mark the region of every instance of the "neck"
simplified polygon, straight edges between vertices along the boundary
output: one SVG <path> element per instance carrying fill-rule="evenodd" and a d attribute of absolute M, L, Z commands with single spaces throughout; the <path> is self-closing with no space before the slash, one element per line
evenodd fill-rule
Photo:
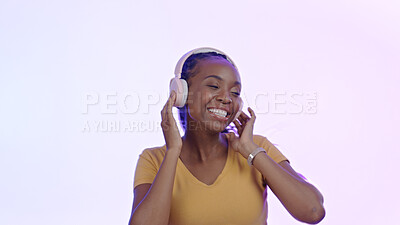
<path fill-rule="evenodd" d="M 186 130 L 185 134 L 183 137 L 183 143 L 181 156 L 185 158 L 190 158 L 190 160 L 194 160 L 198 162 L 204 162 L 210 159 L 219 157 L 224 156 L 228 152 L 226 151 L 228 144 L 225 138 L 223 133 L 209 133 L 204 131 L 200 131 L 195 129 L 193 130 Z"/>

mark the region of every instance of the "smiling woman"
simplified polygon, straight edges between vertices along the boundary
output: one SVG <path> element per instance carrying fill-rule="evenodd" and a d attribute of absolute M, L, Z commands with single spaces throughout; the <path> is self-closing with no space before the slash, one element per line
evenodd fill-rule
<path fill-rule="evenodd" d="M 222 88 L 221 84 L 228 84 L 229 80 L 232 76 L 222 78 L 221 75 L 225 74 L 226 75 L 230 73 L 234 74 L 233 79 L 232 90 L 227 90 L 233 94 L 233 98 L 239 98 L 239 108 L 241 109 L 242 102 L 240 98 L 240 92 L 241 88 L 240 77 L 236 67 L 232 60 L 230 59 L 220 51 L 216 50 L 216 51 L 198 53 L 196 54 L 184 55 L 177 65 L 176 73 L 180 76 L 181 79 L 189 82 L 190 90 L 190 95 L 195 93 L 192 83 L 204 82 L 203 86 L 207 86 L 210 91 L 218 92 Z M 182 107 L 179 109 L 180 121 L 183 129 L 186 130 L 187 117 L 186 116 L 188 107 Z M 221 113 L 226 114 L 222 120 L 227 121 L 229 116 L 233 113 L 226 105 L 224 109 L 218 110 Z M 199 73 L 204 75 L 200 81 L 199 78 L 193 80 L 194 75 L 199 75 Z M 215 107 L 211 107 L 208 109 L 214 113 L 218 111 Z M 229 69 L 229 70 L 224 72 L 215 70 Z M 227 100 L 233 101 L 231 98 Z"/>
<path fill-rule="evenodd" d="M 236 66 L 228 56 L 219 50 L 210 48 L 199 48 L 191 51 L 183 56 L 177 65 L 175 73 L 177 77 L 171 81 L 171 94 L 162 111 L 162 128 L 166 144 L 161 147 L 145 149 L 139 158 L 135 174 L 134 197 L 130 224 L 266 224 L 267 217 L 266 188 L 267 184 L 293 217 L 305 223 L 317 223 L 322 220 L 325 214 L 322 195 L 314 186 L 308 183 L 295 172 L 284 155 L 263 136 L 252 134 L 256 117 L 254 111 L 248 107 L 250 116 L 241 111 L 241 80 Z M 179 107 L 181 123 L 185 131 L 184 137 L 180 136 L 172 111 L 173 105 Z M 233 122 L 238 132 L 227 132 L 226 127 Z"/>
<path fill-rule="evenodd" d="M 240 77 L 237 71 L 226 59 L 216 56 L 212 56 L 198 62 L 195 73 L 190 74 L 188 78 L 186 78 L 190 91 L 187 100 L 187 105 L 180 109 L 180 113 L 181 121 L 191 124 L 192 127 L 197 129 L 202 128 L 206 129 L 207 126 L 212 126 L 207 128 L 215 131 L 216 132 L 222 132 L 233 119 L 234 115 L 234 112 L 238 112 L 240 107 L 240 92 L 241 86 L 240 81 Z"/>

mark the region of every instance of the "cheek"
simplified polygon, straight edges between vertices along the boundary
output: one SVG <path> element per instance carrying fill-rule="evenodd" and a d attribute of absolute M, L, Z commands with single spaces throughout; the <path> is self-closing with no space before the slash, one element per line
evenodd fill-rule
<path fill-rule="evenodd" d="M 190 116 L 195 114 L 204 112 L 208 103 L 209 103 L 213 96 L 210 92 L 204 91 L 199 91 L 197 92 L 192 92 L 188 94 L 187 102 L 189 109 Z"/>
<path fill-rule="evenodd" d="M 200 106 L 205 109 L 207 106 L 212 100 L 214 96 L 210 91 L 202 91 L 202 93 L 201 91 L 197 97 L 197 101 L 202 105 Z"/>
<path fill-rule="evenodd" d="M 237 103 L 236 105 L 236 109 L 239 113 L 240 109 L 241 111 L 242 109 L 243 102 L 241 98 L 239 98 Z"/>

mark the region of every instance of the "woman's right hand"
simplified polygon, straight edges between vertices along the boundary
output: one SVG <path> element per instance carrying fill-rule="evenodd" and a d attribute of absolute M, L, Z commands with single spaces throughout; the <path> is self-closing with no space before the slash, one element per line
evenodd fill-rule
<path fill-rule="evenodd" d="M 172 150 L 180 152 L 182 148 L 182 140 L 175 120 L 172 113 L 172 109 L 173 105 L 176 100 L 176 95 L 175 91 L 172 91 L 171 94 L 163 108 L 161 112 L 162 122 L 161 120 L 161 125 L 163 132 L 164 138 L 166 143 L 167 151 Z"/>

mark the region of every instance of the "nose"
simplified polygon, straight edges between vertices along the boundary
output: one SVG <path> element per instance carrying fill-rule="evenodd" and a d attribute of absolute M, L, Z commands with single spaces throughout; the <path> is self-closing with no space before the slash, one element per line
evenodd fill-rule
<path fill-rule="evenodd" d="M 218 101 L 224 103 L 222 104 L 227 104 L 232 103 L 232 99 L 230 97 L 229 93 L 224 92 L 224 93 L 219 94 L 217 97 L 217 99 Z"/>

